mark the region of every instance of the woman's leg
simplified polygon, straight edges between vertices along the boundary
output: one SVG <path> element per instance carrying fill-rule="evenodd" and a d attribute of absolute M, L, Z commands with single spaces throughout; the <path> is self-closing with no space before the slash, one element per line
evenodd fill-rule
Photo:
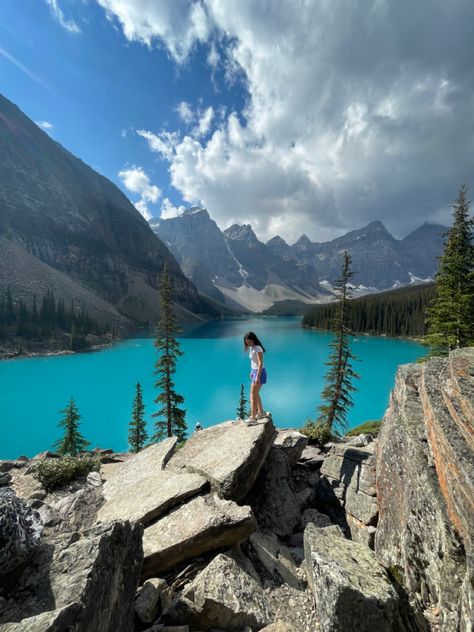
<path fill-rule="evenodd" d="M 260 388 L 261 385 L 252 382 L 250 392 L 251 415 L 251 417 L 255 418 L 257 413 L 258 407 L 258 403 L 259 397 L 258 392 Z"/>
<path fill-rule="evenodd" d="M 261 384 L 252 384 L 252 416 L 255 417 L 258 412 L 263 413 L 263 407 L 260 395 Z"/>

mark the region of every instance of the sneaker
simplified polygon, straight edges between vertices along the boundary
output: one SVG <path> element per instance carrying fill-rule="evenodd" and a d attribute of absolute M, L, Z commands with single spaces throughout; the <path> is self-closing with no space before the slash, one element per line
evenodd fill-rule
<path fill-rule="evenodd" d="M 245 421 L 247 424 L 247 426 L 252 426 L 257 425 L 257 419 L 253 417 L 250 417 L 245 420 Z"/>
<path fill-rule="evenodd" d="M 269 417 L 269 414 L 265 412 L 266 413 L 257 413 L 256 418 L 258 420 L 265 419 Z"/>

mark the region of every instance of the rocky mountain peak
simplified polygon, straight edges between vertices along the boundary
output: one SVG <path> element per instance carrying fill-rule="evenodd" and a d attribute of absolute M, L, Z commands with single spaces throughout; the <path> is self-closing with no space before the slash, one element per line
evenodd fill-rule
<path fill-rule="evenodd" d="M 250 224 L 244 224 L 242 225 L 234 224 L 224 231 L 224 235 L 228 238 L 234 240 L 247 240 L 258 241 L 257 237 L 254 232 Z"/>

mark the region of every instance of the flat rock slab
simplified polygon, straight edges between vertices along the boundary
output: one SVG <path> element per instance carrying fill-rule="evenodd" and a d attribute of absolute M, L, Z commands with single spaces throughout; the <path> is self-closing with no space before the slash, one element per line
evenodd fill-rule
<path fill-rule="evenodd" d="M 183 561 L 213 550 L 236 544 L 256 530 L 256 522 L 249 506 L 239 506 L 233 502 L 222 499 L 214 493 L 204 496 L 199 496 L 184 504 L 145 529 L 143 540 L 144 553 L 143 578 L 153 577 Z"/>
<path fill-rule="evenodd" d="M 147 478 L 131 479 L 122 487 L 116 490 L 99 510 L 97 517 L 97 522 L 109 522 L 115 520 L 128 520 L 132 522 L 140 522 L 146 526 L 154 519 L 166 513 L 168 510 L 202 491 L 208 484 L 206 479 L 198 474 L 184 471 L 180 472 L 151 469 Z"/>
<path fill-rule="evenodd" d="M 106 501 L 97 513 L 97 521 L 103 523 L 115 520 L 128 520 L 133 523 L 140 522 L 145 525 L 165 513 L 174 506 L 202 491 L 207 485 L 206 479 L 201 475 L 185 471 L 173 471 L 164 469 L 166 463 L 176 445 L 176 438 L 170 438 L 160 443 L 152 445 L 132 457 L 117 469 L 113 473 L 103 486 L 103 491 Z"/>
<path fill-rule="evenodd" d="M 115 497 L 117 493 L 121 493 L 124 488 L 132 483 L 136 484 L 140 481 L 146 481 L 152 473 L 164 469 L 167 462 L 171 456 L 175 449 L 177 441 L 175 436 L 158 443 L 153 444 L 134 455 L 122 464 L 118 465 L 107 479 L 103 486 L 103 493 L 106 500 L 109 500 Z"/>
<path fill-rule="evenodd" d="M 222 498 L 239 501 L 243 499 L 252 486 L 263 463 L 272 445 L 277 433 L 271 419 L 266 419 L 253 426 L 249 427 L 243 422 L 225 422 L 193 434 L 183 447 L 170 460 L 166 469 L 185 470 L 200 474 L 210 482 L 212 489 L 218 493 Z"/>
<path fill-rule="evenodd" d="M 259 630 L 273 620 L 274 614 L 265 592 L 252 576 L 247 573 L 233 558 L 226 555 L 220 554 L 186 587 L 179 598 L 170 609 L 169 614 L 177 622 L 190 623 L 194 629 L 206 630 L 217 629 L 239 632 L 248 626 L 253 630 Z"/>
<path fill-rule="evenodd" d="M 343 630 L 357 630 L 357 632 L 385 632 L 402 631 L 414 629 L 406 619 L 407 615 L 403 611 L 400 599 L 388 576 L 384 567 L 380 564 L 372 551 L 363 545 L 344 539 L 323 529 L 319 529 L 310 523 L 305 531 L 305 556 L 308 579 L 314 595 L 316 611 L 322 632 L 339 632 Z"/>

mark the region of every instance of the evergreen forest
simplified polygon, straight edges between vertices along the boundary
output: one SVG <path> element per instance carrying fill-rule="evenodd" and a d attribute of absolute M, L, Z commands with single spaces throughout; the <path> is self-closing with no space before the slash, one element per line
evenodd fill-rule
<path fill-rule="evenodd" d="M 348 327 L 352 333 L 365 333 L 377 335 L 422 337 L 426 332 L 426 312 L 435 294 L 434 284 L 412 286 L 356 298 L 351 301 L 348 317 Z M 336 303 L 331 303 L 316 306 L 303 317 L 303 327 L 330 330 L 336 309 Z"/>
<path fill-rule="evenodd" d="M 97 336 L 115 335 L 114 329 L 109 323 L 99 322 L 91 318 L 87 310 L 82 307 L 78 308 L 72 300 L 67 306 L 63 299 L 55 297 L 54 292 L 49 289 L 41 296 L 33 295 L 30 304 L 26 303 L 24 299 L 15 297 L 9 287 L 0 296 L 0 341 L 13 339 L 24 340 L 46 341 L 60 334 L 69 334 L 71 341 L 70 346 L 71 350 L 79 350 L 88 347 L 87 335 L 91 334 Z"/>

